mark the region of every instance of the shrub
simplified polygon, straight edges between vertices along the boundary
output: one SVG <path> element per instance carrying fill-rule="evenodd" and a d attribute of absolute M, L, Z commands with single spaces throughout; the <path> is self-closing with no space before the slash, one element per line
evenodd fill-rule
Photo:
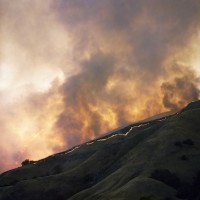
<path fill-rule="evenodd" d="M 196 187 L 200 187 L 200 170 L 196 175 L 196 177 L 194 179 L 194 186 Z"/>
<path fill-rule="evenodd" d="M 153 195 L 148 195 L 150 196 L 144 196 L 139 199 L 141 200 L 164 200 Z"/>
<path fill-rule="evenodd" d="M 87 184 L 90 183 L 94 182 L 95 178 L 93 174 L 87 174 L 83 179 L 83 183 Z"/>
<path fill-rule="evenodd" d="M 27 159 L 25 160 L 20 164 L 23 166 L 31 164 L 34 164 L 35 162 L 35 161 Z"/>
<path fill-rule="evenodd" d="M 189 146 L 193 146 L 194 144 L 194 143 L 191 139 L 187 139 L 182 142 L 182 143 Z"/>
<path fill-rule="evenodd" d="M 48 171 L 45 175 L 45 176 L 49 176 L 50 174 Z"/>
<path fill-rule="evenodd" d="M 180 185 L 180 180 L 175 174 L 170 172 L 169 170 L 165 169 L 156 169 L 155 171 L 151 173 L 151 178 L 158 180 L 165 183 L 166 184 L 174 188 L 178 188 Z"/>
<path fill-rule="evenodd" d="M 11 181 L 10 184 L 13 185 L 19 182 L 20 181 L 15 179 Z"/>
<path fill-rule="evenodd" d="M 191 139 L 188 139 L 184 140 L 182 142 L 180 141 L 177 141 L 173 144 L 178 147 L 182 147 L 184 145 L 193 146 L 194 144 L 194 143 Z"/>
<path fill-rule="evenodd" d="M 176 141 L 174 144 L 175 146 L 182 147 L 182 143 L 180 141 Z"/>
<path fill-rule="evenodd" d="M 43 197 L 40 199 L 45 200 L 54 200 L 52 199 L 61 200 L 65 200 L 66 198 L 64 194 L 61 193 L 63 192 L 59 189 L 57 188 L 53 188 L 48 190 L 40 196 Z"/>
<path fill-rule="evenodd" d="M 53 169 L 53 174 L 57 174 L 62 172 L 63 171 L 61 166 L 59 164 L 55 165 L 55 167 Z"/>
<path fill-rule="evenodd" d="M 199 196 L 200 198 L 200 189 L 199 191 L 200 185 L 200 170 L 196 175 L 195 179 L 194 177 L 194 182 L 193 189 L 194 187 L 193 192 L 193 197 L 195 197 Z"/>
<path fill-rule="evenodd" d="M 181 160 L 188 160 L 188 157 L 186 155 L 182 155 L 181 158 Z"/>

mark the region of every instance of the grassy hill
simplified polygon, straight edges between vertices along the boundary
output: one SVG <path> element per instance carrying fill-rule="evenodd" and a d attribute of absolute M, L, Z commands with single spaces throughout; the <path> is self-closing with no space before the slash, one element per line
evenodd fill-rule
<path fill-rule="evenodd" d="M 193 200 L 200 200 L 200 194 L 199 190 L 200 186 L 200 100 L 190 104 L 177 114 L 154 120 L 141 122 L 124 127 L 102 137 L 75 147 L 69 150 L 48 157 L 31 164 L 28 164 L 0 175 L 0 200 L 86 200 L 178 200 L 182 199 Z"/>

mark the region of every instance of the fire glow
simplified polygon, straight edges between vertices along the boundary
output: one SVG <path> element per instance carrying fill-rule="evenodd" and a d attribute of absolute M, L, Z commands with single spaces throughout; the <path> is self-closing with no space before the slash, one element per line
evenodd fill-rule
<path fill-rule="evenodd" d="M 0 148 L 0 172 L 19 166 L 21 162 L 27 158 L 34 160 L 68 149 L 96 138 L 116 128 L 163 112 L 179 110 L 189 102 L 199 98 L 200 79 L 199 62 L 199 48 L 200 41 L 199 36 L 200 4 L 197 0 L 175 2 L 171 0 L 167 1 L 155 0 L 151 1 L 129 0 L 123 2 L 119 0 L 108 0 L 104 1 L 90 0 L 62 0 L 58 1 L 50 0 L 43 1 L 3 0 L 0 3 L 1 8 L 0 89 L 1 98 L 0 103 L 0 139 L 1 143 Z"/>

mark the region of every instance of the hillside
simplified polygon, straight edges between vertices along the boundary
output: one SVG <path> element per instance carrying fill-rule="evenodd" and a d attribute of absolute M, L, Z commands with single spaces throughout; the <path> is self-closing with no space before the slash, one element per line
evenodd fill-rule
<path fill-rule="evenodd" d="M 200 200 L 200 101 L 190 103 L 186 108 L 176 114 L 154 120 L 135 123 L 122 128 L 94 140 L 75 147 L 71 149 L 48 157 L 31 164 L 25 165 L 16 169 L 6 172 L 0 175 L 0 200 L 86 200 L 178 200 L 182 199 L 195 200 Z"/>

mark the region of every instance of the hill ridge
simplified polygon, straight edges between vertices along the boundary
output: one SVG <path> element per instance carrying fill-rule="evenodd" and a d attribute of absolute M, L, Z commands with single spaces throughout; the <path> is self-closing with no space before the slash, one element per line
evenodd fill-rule
<path fill-rule="evenodd" d="M 200 129 L 199 125 L 200 121 L 200 107 L 198 101 L 178 112 L 172 115 L 149 121 L 135 123 L 94 140 L 92 140 L 60 153 L 52 155 L 33 164 L 26 165 L 7 172 L 0 175 L 0 200 L 18 199 L 22 200 L 51 199 L 80 200 L 86 199 L 89 200 L 128 200 L 132 199 L 137 200 L 141 200 L 143 197 L 149 200 L 157 199 L 162 200 L 170 199 L 175 200 L 185 199 L 192 200 L 199 200 L 200 194 L 196 188 L 200 186 Z"/>

